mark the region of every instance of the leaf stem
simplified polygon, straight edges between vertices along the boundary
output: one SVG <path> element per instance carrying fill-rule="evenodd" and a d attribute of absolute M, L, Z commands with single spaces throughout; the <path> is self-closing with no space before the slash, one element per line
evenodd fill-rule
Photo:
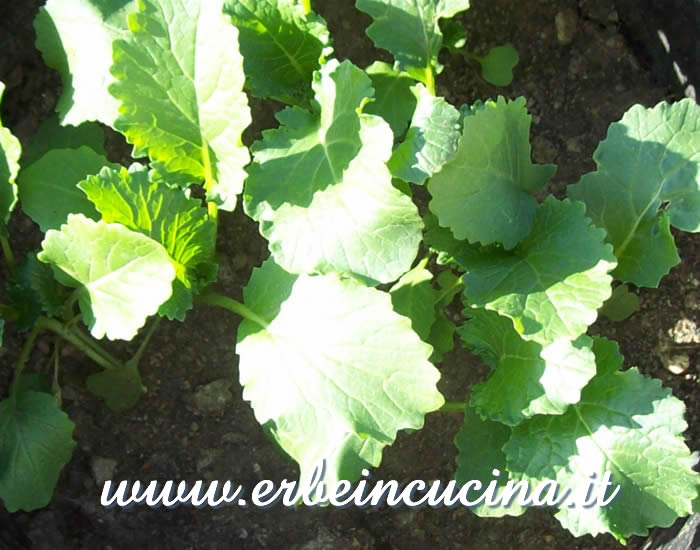
<path fill-rule="evenodd" d="M 16 268 L 16 263 L 14 255 L 9 242 L 7 238 L 1 235 L 0 236 L 0 247 L 1 247 L 11 276 L 14 277 Z"/>
<path fill-rule="evenodd" d="M 122 362 L 103 349 L 91 336 L 80 329 L 80 327 L 73 324 L 73 320 L 71 320 L 63 327 L 80 340 L 85 345 L 91 348 L 95 353 L 99 354 L 112 363 L 113 367 L 118 367 L 122 366 Z"/>
<path fill-rule="evenodd" d="M 210 291 L 197 297 L 196 301 L 209 305 L 221 307 L 257 324 L 266 329 L 269 325 L 266 321 L 242 303 L 228 297 L 212 291 Z"/>
<path fill-rule="evenodd" d="M 455 280 L 454 283 L 441 291 L 436 298 L 434 303 L 439 304 L 444 297 L 447 296 L 455 290 L 455 289 L 463 287 L 463 276 L 461 276 Z"/>
<path fill-rule="evenodd" d="M 88 357 L 104 369 L 109 369 L 118 368 L 122 366 L 120 362 L 114 359 L 110 354 L 105 351 L 95 342 L 91 341 L 88 344 L 87 338 L 81 334 L 78 328 L 69 329 L 55 319 L 41 317 L 36 326 L 42 328 L 52 331 L 81 351 Z"/>
<path fill-rule="evenodd" d="M 208 214 L 210 219 L 216 224 L 218 224 L 218 207 L 216 203 L 210 200 L 207 204 Z"/>
<path fill-rule="evenodd" d="M 426 80 L 425 84 L 428 91 L 432 96 L 436 96 L 436 90 L 435 77 L 433 67 L 429 65 L 426 69 Z"/>
<path fill-rule="evenodd" d="M 468 406 L 466 402 L 445 402 L 443 406 L 437 411 L 442 412 L 464 412 L 467 407 Z"/>
<path fill-rule="evenodd" d="M 312 11 L 311 4 L 311 0 L 301 0 L 301 4 L 304 11 L 304 14 L 308 14 Z"/>
<path fill-rule="evenodd" d="M 27 338 L 20 352 L 10 390 L 10 396 L 15 397 L 16 395 L 19 379 L 26 364 L 26 362 L 32 350 L 38 334 L 42 328 L 39 323 L 34 327 Z"/>
<path fill-rule="evenodd" d="M 138 367 L 140 360 L 152 337 L 160 323 L 162 319 L 161 317 L 157 317 L 155 321 L 151 325 L 148 329 L 144 338 L 136 352 L 133 356 L 129 359 L 128 364 L 138 369 Z"/>

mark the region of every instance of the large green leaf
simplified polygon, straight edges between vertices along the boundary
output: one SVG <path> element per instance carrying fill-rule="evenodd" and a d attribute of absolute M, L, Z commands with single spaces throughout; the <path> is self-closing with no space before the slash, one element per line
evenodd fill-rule
<path fill-rule="evenodd" d="M 85 121 L 97 120 L 112 127 L 118 115 L 119 103 L 108 93 L 108 85 L 115 81 L 110 72 L 112 61 L 112 42 L 127 35 L 127 14 L 136 9 L 137 0 L 47 0 L 45 6 L 40 9 L 34 23 L 37 36 L 36 46 L 41 51 L 46 64 L 59 72 L 63 83 L 62 93 L 56 108 L 61 118 L 61 124 L 78 125 Z"/>
<path fill-rule="evenodd" d="M 572 340 L 578 338 L 597 317 L 597 311 L 611 294 L 611 276 L 607 273 L 615 267 L 615 259 L 610 245 L 604 243 L 604 232 L 591 224 L 591 220 L 584 215 L 585 206 L 581 203 L 567 200 L 560 202 L 551 196 L 537 209 L 530 234 L 511 252 L 495 247 L 481 249 L 475 246 L 470 257 L 464 254 L 459 258 L 467 272 L 464 276 L 466 301 L 473 307 L 484 307 L 510 318 L 514 326 L 523 338 L 547 345 L 562 338 Z"/>
<path fill-rule="evenodd" d="M 53 149 L 77 149 L 82 146 L 86 146 L 92 149 L 99 155 L 106 156 L 104 145 L 104 132 L 100 125 L 94 122 L 86 122 L 78 126 L 61 126 L 57 116 L 53 115 L 44 121 L 22 152 L 21 163 L 23 167 L 28 167 Z"/>
<path fill-rule="evenodd" d="M 134 232 L 119 224 L 109 224 L 103 221 L 96 222 L 80 214 L 71 214 L 61 229 L 48 231 L 43 242 L 39 259 L 54 266 L 57 277 L 62 284 L 78 289 L 78 299 L 83 318 L 95 338 L 123 339 L 130 340 L 145 323 L 171 295 L 172 282 L 175 277 L 175 269 L 167 251 L 161 244 L 140 233 Z"/>
<path fill-rule="evenodd" d="M 378 48 L 388 50 L 395 57 L 397 69 L 405 72 L 428 85 L 432 81 L 432 72 L 439 72 L 442 68 L 438 61 L 438 55 L 442 45 L 443 36 L 439 24 L 440 18 L 449 18 L 469 8 L 469 0 L 356 0 L 356 7 L 371 16 L 375 21 L 367 28 L 366 33 Z"/>
<path fill-rule="evenodd" d="M 195 182 L 204 181 L 209 199 L 218 203 L 222 209 L 233 210 L 245 178 L 244 166 L 250 161 L 248 152 L 241 142 L 241 134 L 251 121 L 246 95 L 242 90 L 244 85 L 243 60 L 238 50 L 238 32 L 222 11 L 223 0 L 192 0 L 185 3 L 178 0 L 144 0 L 139 2 L 139 11 L 129 16 L 130 33 L 127 39 L 114 42 L 114 64 L 111 70 L 117 80 L 108 89 L 121 102 L 120 115 L 114 125 L 134 146 L 134 156 L 149 156 L 160 171 L 181 175 Z"/>
<path fill-rule="evenodd" d="M 239 327 L 236 351 L 240 357 L 239 369 L 244 399 L 251 401 L 257 419 L 280 446 L 300 464 L 302 481 L 308 480 L 318 460 L 326 459 L 325 482 L 332 483 L 338 479 L 357 480 L 363 468 L 379 465 L 383 447 L 392 443 L 399 429 L 421 429 L 425 414 L 440 407 L 444 400 L 435 387 L 440 373 L 428 362 L 432 347 L 420 341 L 408 319 L 393 312 L 389 295 L 350 279 L 341 279 L 335 274 L 315 276 L 287 274 L 270 259 L 254 272 L 244 294 L 246 306 L 258 315 L 259 322 L 245 319 Z"/>
<path fill-rule="evenodd" d="M 612 473 L 612 485 L 620 485 L 620 491 L 609 506 L 588 506 L 562 507 L 557 514 L 559 521 L 576 536 L 609 532 L 622 541 L 632 535 L 646 535 L 650 526 L 670 526 L 677 517 L 692 513 L 692 502 L 698 493 L 699 475 L 691 470 L 696 460 L 689 451 L 681 435 L 687 425 L 683 418 L 684 405 L 656 380 L 643 377 L 635 368 L 620 373 L 621 359 L 609 342 L 601 340 L 593 344 L 599 372 L 583 391 L 581 402 L 573 405 L 562 416 L 538 416 L 515 427 L 511 438 L 504 448 L 510 474 L 534 484 L 544 480 L 554 480 L 564 487 L 571 488 L 574 496 L 579 498 L 586 493 L 593 473 L 598 481 L 604 480 L 605 472 Z M 607 489 L 606 496 L 611 496 L 613 489 Z"/>
<path fill-rule="evenodd" d="M 329 34 L 324 20 L 313 12 L 306 14 L 299 0 L 227 0 L 223 11 L 231 16 L 232 23 L 239 29 L 240 50 L 243 55 L 247 87 L 254 97 L 271 98 L 287 103 L 304 104 L 311 99 L 311 82 L 313 73 L 319 68 L 321 62 L 331 51 Z"/>
<path fill-rule="evenodd" d="M 543 347 L 539 343 L 524 340 L 513 327 L 511 320 L 488 310 L 479 309 L 464 311 L 471 319 L 457 330 L 469 348 L 478 353 L 493 370 L 487 381 L 473 387 L 470 405 L 484 418 L 513 426 L 528 418 L 538 414 L 563 414 L 569 405 L 580 400 L 582 389 L 595 374 L 595 361 L 588 336 L 582 336 L 573 342 L 563 339 Z"/>
<path fill-rule="evenodd" d="M 65 413 L 61 411 L 54 397 L 46 393 L 34 391 L 22 391 L 18 395 L 0 401 L 0 495 L 7 509 L 12 512 L 19 510 L 29 511 L 46 506 L 51 498 L 62 468 L 70 460 L 75 443 L 72 438 L 74 425 Z"/>
<path fill-rule="evenodd" d="M 420 84 L 413 88 L 417 98 L 417 103 L 410 127 L 403 142 L 394 150 L 388 166 L 393 176 L 408 182 L 422 185 L 426 180 L 441 169 L 443 165 L 454 157 L 460 135 L 460 112 L 442 98 L 431 95 L 424 86 Z"/>
<path fill-rule="evenodd" d="M 97 153 L 89 146 L 82 146 L 76 149 L 71 148 L 50 150 L 38 160 L 21 171 L 18 180 L 19 195 L 23 211 L 35 221 L 45 233 L 50 229 L 57 229 L 65 222 L 70 213 L 80 213 L 94 220 L 99 219 L 99 215 L 92 204 L 78 188 L 77 184 L 89 175 L 98 173 L 105 166 L 116 169 L 119 165 L 108 162 L 104 155 Z"/>
<path fill-rule="evenodd" d="M 493 469 L 497 470 L 502 474 L 497 479 L 498 488 L 496 495 L 499 499 L 509 496 L 503 492 L 508 481 L 506 470 L 506 459 L 502 449 L 510 437 L 512 429 L 500 423 L 482 419 L 468 408 L 464 414 L 464 422 L 454 439 L 457 450 L 455 479 L 458 485 L 462 486 L 474 480 L 479 481 L 484 489 L 494 480 Z M 507 515 L 518 516 L 523 514 L 527 509 L 517 504 L 517 492 L 508 506 L 496 506 L 492 507 L 482 503 L 470 509 L 480 517 L 501 517 Z M 477 491 L 469 500 L 473 501 L 481 495 Z"/>
<path fill-rule="evenodd" d="M 621 121 L 610 125 L 606 139 L 600 143 L 594 154 L 597 170 L 583 176 L 578 183 L 568 188 L 568 196 L 586 203 L 587 213 L 597 225 L 606 229 L 608 242 L 612 243 L 619 263 L 614 275 L 617 279 L 640 286 L 656 287 L 663 276 L 680 261 L 669 225 L 684 231 L 700 232 L 700 109 L 694 100 L 687 98 L 671 105 L 663 102 L 648 110 L 638 104 L 626 112 Z"/>
<path fill-rule="evenodd" d="M 407 129 L 417 105 L 417 99 L 411 88 L 416 82 L 407 74 L 399 72 L 385 62 L 377 61 L 365 69 L 372 82 L 374 93 L 373 100 L 364 107 L 363 112 L 380 116 L 389 123 L 396 139 L 400 138 Z"/>
<path fill-rule="evenodd" d="M 390 290 L 391 298 L 393 307 L 396 312 L 407 317 L 411 320 L 413 330 L 420 336 L 422 340 L 427 342 L 433 325 L 436 319 L 436 312 L 435 303 L 437 295 L 431 284 L 433 274 L 426 268 L 427 258 L 402 276 Z"/>
<path fill-rule="evenodd" d="M 244 200 L 245 211 L 260 224 L 261 233 L 270 241 L 270 249 L 276 260 L 284 269 L 294 273 L 327 272 L 350 273 L 369 281 L 386 283 L 395 280 L 409 269 L 416 255 L 421 236 L 422 222 L 413 201 L 392 186 L 390 174 L 385 164 L 390 157 L 393 140 L 390 128 L 380 117 L 358 114 L 358 109 L 372 93 L 370 81 L 364 72 L 348 62 L 331 61 L 318 73 L 313 84 L 318 104 L 317 112 L 312 113 L 296 108 L 288 108 L 277 115 L 281 125 L 279 129 L 266 131 L 262 140 L 253 146 L 255 162 L 249 167 Z"/>
<path fill-rule="evenodd" d="M 183 320 L 187 310 L 191 309 L 193 293 L 198 292 L 203 284 L 211 282 L 207 277 L 215 258 L 216 224 L 208 219 L 207 211 L 198 200 L 189 199 L 182 190 L 163 186 L 149 181 L 147 169 L 135 163 L 128 171 L 123 167 L 119 170 L 104 168 L 98 175 L 89 177 L 78 185 L 101 214 L 104 221 L 110 223 L 119 223 L 132 230 L 145 234 L 164 246 L 175 266 L 176 278 L 173 282 L 173 295 L 160 308 L 159 312 L 171 319 Z"/>
<path fill-rule="evenodd" d="M 17 188 L 14 182 L 19 170 L 19 160 L 21 153 L 21 145 L 15 136 L 11 133 L 9 129 L 3 127 L 0 121 L 0 232 L 5 232 L 4 227 L 9 220 L 9 216 L 17 201 Z M 4 83 L 0 82 L 0 101 L 5 89 Z"/>
<path fill-rule="evenodd" d="M 524 97 L 508 102 L 500 96 L 496 102 L 488 101 L 463 119 L 463 133 L 459 143 L 456 156 L 431 179 L 428 188 L 433 198 L 428 206 L 438 218 L 441 226 L 450 228 L 458 239 L 466 239 L 483 244 L 501 243 L 508 249 L 513 248 L 530 230 L 537 206 L 534 194 L 549 181 L 556 169 L 553 165 L 535 165 L 531 163 L 529 135 L 531 117 L 527 114 Z"/>

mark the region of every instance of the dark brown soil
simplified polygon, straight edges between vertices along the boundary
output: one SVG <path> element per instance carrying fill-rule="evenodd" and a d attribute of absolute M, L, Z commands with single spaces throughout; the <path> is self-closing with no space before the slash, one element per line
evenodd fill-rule
<path fill-rule="evenodd" d="M 64 470 L 51 505 L 37 512 L 10 514 L 0 508 L 0 529 L 16 548 L 61 549 L 222 549 L 226 548 L 367 549 L 501 548 L 506 549 L 616 549 L 621 547 L 610 536 L 573 538 L 545 510 L 531 510 L 523 518 L 479 519 L 466 509 L 286 509 L 280 506 L 265 510 L 246 508 L 153 510 L 139 506 L 127 510 L 102 508 L 95 473 L 108 460 L 116 461 L 113 479 L 165 480 L 230 479 L 250 488 L 261 479 L 296 479 L 295 466 L 266 439 L 248 404 L 241 398 L 234 347 L 238 318 L 202 307 L 190 313 L 185 324 L 162 323 L 144 358 L 142 372 L 148 393 L 135 408 L 115 415 L 84 389 L 83 380 L 95 368 L 76 351 L 66 347 L 61 379 L 65 409 L 75 423 L 77 444 L 72 462 Z M 594 167 L 590 156 L 609 125 L 636 102 L 649 106 L 680 97 L 672 82 L 656 81 L 638 50 L 633 50 L 622 32 L 623 24 L 612 0 L 512 2 L 505 0 L 473 0 L 471 10 L 461 17 L 468 27 L 468 48 L 479 54 L 498 44 L 511 42 L 521 55 L 512 86 L 498 90 L 483 81 L 475 64 L 445 52 L 445 70 L 438 80 L 438 92 L 456 105 L 501 94 L 509 97 L 526 96 L 533 119 L 533 154 L 536 161 L 556 163 L 560 167 L 549 190 L 562 197 L 564 187 Z M 700 240 L 688 234 L 676 235 L 682 261 L 657 289 L 640 291 L 641 309 L 624 323 L 599 322 L 592 330 L 619 340 L 628 365 L 638 365 L 644 373 L 658 378 L 687 404 L 688 446 L 699 449 L 698 344 L 676 349 L 674 342 L 700 323 Z M 60 91 L 60 78 L 44 66 L 35 47 L 31 23 L 39 2 L 26 0 L 0 6 L 0 79 L 8 85 L 2 119 L 24 143 L 52 111 Z M 375 479 L 452 479 L 455 467 L 453 438 L 460 424 L 459 415 L 432 414 L 421 432 L 400 435 L 396 444 L 385 451 L 382 465 L 374 474 Z M 268 254 L 255 225 L 240 212 L 222 216 L 220 290 L 239 299 L 251 271 Z M 337 56 L 365 67 L 378 58 L 389 60 L 385 52 L 376 52 L 363 32 L 370 19 L 353 9 L 352 2 L 318 1 L 313 3 L 327 20 L 335 40 Z M 476 358 L 459 349 L 443 361 L 441 389 L 448 399 L 461 400 L 486 371 Z M 204 413 L 197 405 L 202 386 L 218 380 L 231 381 L 226 407 L 217 414 Z M 36 249 L 42 237 L 31 221 L 18 211 L 11 222 L 17 251 Z M 10 337 L 0 356 L 0 396 L 8 385 L 19 341 Z M 560 43 L 554 18 L 566 9 L 575 28 L 570 44 Z M 249 133 L 251 137 L 272 124 L 272 106 L 256 102 L 253 117 L 261 122 Z M 691 367 L 675 376 L 664 367 L 669 354 L 686 354 Z M 109 134 L 110 157 L 122 159 L 129 154 L 122 141 Z M 41 365 L 48 356 L 49 341 L 42 341 L 31 359 Z M 135 344 L 114 346 L 115 353 L 134 352 Z M 627 547 L 639 550 L 646 541 L 637 536 Z"/>

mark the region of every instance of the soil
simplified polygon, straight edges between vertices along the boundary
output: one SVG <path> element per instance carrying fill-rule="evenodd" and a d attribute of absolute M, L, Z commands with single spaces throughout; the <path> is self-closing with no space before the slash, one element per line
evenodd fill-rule
<path fill-rule="evenodd" d="M 546 510 L 531 510 L 522 518 L 479 519 L 466 509 L 287 509 L 280 506 L 265 510 L 251 508 L 105 509 L 100 505 L 101 479 L 158 480 L 231 479 L 249 488 L 262 479 L 296 479 L 295 464 L 281 455 L 263 433 L 248 404 L 241 398 L 234 347 L 238 318 L 202 306 L 189 314 L 185 323 L 162 323 L 144 358 L 141 371 L 148 392 L 132 410 L 115 415 L 85 390 L 83 380 L 95 367 L 77 351 L 67 346 L 62 361 L 61 385 L 64 408 L 76 424 L 74 460 L 64 469 L 50 506 L 32 513 L 9 514 L 0 507 L 0 549 L 222 549 L 226 548 L 365 549 L 501 548 L 506 549 L 621 549 L 611 536 L 573 538 Z M 506 0 L 473 0 L 471 9 L 460 17 L 468 29 L 468 49 L 480 55 L 494 45 L 511 42 L 521 55 L 512 85 L 502 90 L 486 84 L 474 63 L 454 54 L 443 53 L 444 72 L 438 77 L 437 91 L 455 105 L 495 96 L 526 97 L 533 117 L 532 138 L 534 160 L 560 166 L 548 190 L 561 197 L 566 186 L 594 167 L 590 156 L 609 125 L 636 102 L 648 106 L 680 98 L 681 88 L 672 80 L 656 79 L 670 72 L 657 70 L 637 39 L 633 40 L 613 0 L 510 2 Z M 642 372 L 659 379 L 687 404 L 687 442 L 692 449 L 700 448 L 698 349 L 700 317 L 700 241 L 694 235 L 675 234 L 682 262 L 663 280 L 659 289 L 639 290 L 640 309 L 624 323 L 599 322 L 590 330 L 619 340 L 627 366 L 638 365 Z M 7 84 L 2 120 L 25 143 L 53 109 L 62 87 L 58 75 L 45 67 L 34 45 L 32 21 L 40 2 L 25 0 L 0 6 L 0 79 Z M 455 471 L 453 438 L 461 422 L 458 414 L 431 414 L 421 432 L 400 435 L 395 445 L 385 450 L 382 465 L 373 473 L 374 479 L 452 479 Z M 239 210 L 221 218 L 219 291 L 239 299 L 253 267 L 268 254 L 255 224 Z M 389 55 L 375 50 L 362 31 L 371 21 L 348 2 L 315 0 L 314 7 L 329 21 L 337 55 L 364 67 Z M 472 385 L 485 377 L 486 370 L 478 359 L 459 348 L 442 361 L 440 389 L 448 399 L 463 400 Z M 20 211 L 12 219 L 13 243 L 19 253 L 39 247 L 42 235 Z M 10 333 L 0 355 L 0 395 L 5 393 L 20 341 Z M 254 102 L 255 127 L 245 134 L 248 143 L 273 123 L 274 104 Z M 114 132 L 107 132 L 109 157 L 128 162 L 130 150 Z M 634 537 L 627 544 L 630 549 L 650 548 L 666 534 L 656 529 L 650 538 Z M 37 365 L 45 364 L 51 347 L 49 339 L 40 341 L 30 360 Z M 109 347 L 123 356 L 134 351 L 138 341 Z M 678 375 L 667 369 L 679 362 L 690 366 Z"/>

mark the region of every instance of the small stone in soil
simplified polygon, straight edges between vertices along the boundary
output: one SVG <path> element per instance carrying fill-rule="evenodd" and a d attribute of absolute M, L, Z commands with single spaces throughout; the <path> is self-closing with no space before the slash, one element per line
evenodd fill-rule
<path fill-rule="evenodd" d="M 578 17 L 576 11 L 572 8 L 568 8 L 557 13 L 555 17 L 555 24 L 557 39 L 562 45 L 568 45 L 573 41 L 576 31 Z"/>
<path fill-rule="evenodd" d="M 232 401 L 233 397 L 230 388 L 233 382 L 229 379 L 218 379 L 208 384 L 198 387 L 192 398 L 192 401 L 195 407 L 200 414 L 211 414 L 218 415 L 222 414 L 227 405 Z"/>
<path fill-rule="evenodd" d="M 91 459 L 91 468 L 97 486 L 101 488 L 107 480 L 111 480 L 117 465 L 117 460 L 96 456 Z"/>

